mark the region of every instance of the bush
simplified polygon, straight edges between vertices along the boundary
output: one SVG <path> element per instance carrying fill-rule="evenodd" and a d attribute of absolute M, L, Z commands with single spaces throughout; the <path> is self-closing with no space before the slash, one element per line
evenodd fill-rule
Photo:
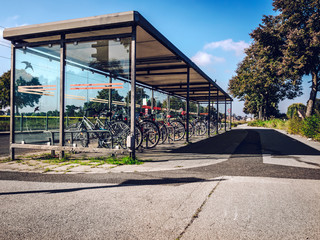
<path fill-rule="evenodd" d="M 316 115 L 312 115 L 312 116 L 305 119 L 303 123 L 302 130 L 302 134 L 307 137 L 310 138 L 315 138 L 318 134 L 319 136 L 320 130 L 320 117 Z"/>
<path fill-rule="evenodd" d="M 265 121 L 259 120 L 256 120 L 248 122 L 248 126 L 254 126 L 261 127 L 265 127 Z"/>
<path fill-rule="evenodd" d="M 8 122 L 0 122 L 0 131 L 9 131 L 10 129 L 10 123 Z"/>
<path fill-rule="evenodd" d="M 303 121 L 299 118 L 293 118 L 288 121 L 288 133 L 293 134 L 302 134 Z"/>
<path fill-rule="evenodd" d="M 307 107 L 304 104 L 300 103 L 295 103 L 291 105 L 290 105 L 287 110 L 287 117 L 290 119 L 294 118 L 299 117 L 298 111 L 305 112 Z"/>

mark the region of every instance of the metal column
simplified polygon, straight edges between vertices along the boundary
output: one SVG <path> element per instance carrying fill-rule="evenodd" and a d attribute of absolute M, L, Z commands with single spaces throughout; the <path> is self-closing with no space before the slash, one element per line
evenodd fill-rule
<path fill-rule="evenodd" d="M 211 103 L 211 85 L 209 82 L 209 89 L 208 104 L 208 120 L 207 118 L 208 122 L 208 129 L 207 127 L 208 131 L 208 137 L 210 137 L 210 126 L 211 106 L 210 107 Z"/>
<path fill-rule="evenodd" d="M 216 122 L 216 134 L 219 134 L 218 123 L 219 125 L 219 91 L 217 91 L 216 102 L 217 100 L 217 115 L 216 119 L 217 117 Z"/>
<path fill-rule="evenodd" d="M 64 132 L 64 115 L 65 95 L 65 60 L 66 56 L 65 41 L 64 43 L 65 36 L 63 35 L 61 35 L 60 52 L 60 116 L 59 129 L 60 133 L 59 138 L 59 145 L 60 147 L 64 146 L 65 135 Z M 60 150 L 59 159 L 60 157 L 60 159 L 64 157 L 64 151 Z"/>
<path fill-rule="evenodd" d="M 135 159 L 135 120 L 136 100 L 136 26 L 135 24 L 132 28 L 131 50 L 131 100 L 131 110 L 130 129 L 131 135 L 130 133 L 131 138 L 130 139 L 131 153 L 131 157 Z"/>
<path fill-rule="evenodd" d="M 10 157 L 13 161 L 15 157 L 15 149 L 13 148 L 11 148 L 11 144 L 15 142 L 15 135 L 14 137 L 15 129 L 15 104 L 14 106 L 15 100 L 15 61 L 16 55 L 15 48 L 13 44 L 11 44 L 11 73 L 10 96 L 10 147 L 9 145 Z"/>
<path fill-rule="evenodd" d="M 187 100 L 186 111 L 186 141 L 188 144 L 189 140 L 189 94 L 190 96 L 189 92 L 190 88 L 189 89 L 190 79 L 190 69 L 188 66 L 187 71 L 187 97 L 186 102 Z"/>
<path fill-rule="evenodd" d="M 170 115 L 170 96 L 168 93 L 167 98 L 167 115 Z"/>
<path fill-rule="evenodd" d="M 232 101 L 230 101 L 230 126 L 229 128 L 231 131 L 232 127 Z"/>
<path fill-rule="evenodd" d="M 151 96 L 152 94 L 151 99 L 151 113 L 149 114 L 153 114 L 154 110 L 154 91 L 152 87 L 151 92 Z"/>
<path fill-rule="evenodd" d="M 226 120 L 227 116 L 227 107 L 226 96 L 225 99 L 225 112 L 224 125 L 225 133 L 226 131 L 226 126 L 227 118 Z"/>
<path fill-rule="evenodd" d="M 109 91 L 108 104 L 109 112 L 112 112 L 112 89 L 110 88 Z M 109 79 L 110 87 L 112 86 L 111 84 L 112 82 L 112 78 L 110 75 Z M 110 115 L 110 120 L 111 122 L 112 115 Z"/>

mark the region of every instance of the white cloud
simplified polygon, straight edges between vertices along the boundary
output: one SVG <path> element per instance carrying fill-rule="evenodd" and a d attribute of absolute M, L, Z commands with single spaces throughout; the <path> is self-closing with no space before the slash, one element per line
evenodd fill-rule
<path fill-rule="evenodd" d="M 209 43 L 204 46 L 204 49 L 212 49 L 221 48 L 226 51 L 234 51 L 237 56 L 243 55 L 244 49 L 249 47 L 249 44 L 243 41 L 234 42 L 232 39 L 225 39 L 227 40 L 218 41 Z"/>
<path fill-rule="evenodd" d="M 210 64 L 221 63 L 225 62 L 225 59 L 220 57 L 217 57 L 202 51 L 198 51 L 191 59 L 193 62 L 200 66 L 205 66 Z"/>

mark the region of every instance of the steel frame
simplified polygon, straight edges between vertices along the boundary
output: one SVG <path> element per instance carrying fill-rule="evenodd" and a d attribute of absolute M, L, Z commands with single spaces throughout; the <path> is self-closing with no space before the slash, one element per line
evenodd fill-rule
<path fill-rule="evenodd" d="M 77 42 L 101 40 L 105 40 L 119 38 L 127 38 L 131 37 L 131 51 L 129 60 L 130 72 L 130 80 L 124 78 L 119 76 L 113 76 L 109 73 L 98 70 L 96 71 L 109 77 L 111 81 L 117 79 L 131 83 L 131 139 L 134 139 L 135 113 L 136 104 L 135 103 L 135 90 L 136 86 L 141 86 L 167 94 L 168 94 L 168 113 L 170 110 L 170 100 L 169 96 L 175 96 L 186 100 L 187 123 L 189 120 L 190 107 L 189 102 L 192 101 L 199 103 L 209 102 L 209 117 L 211 113 L 210 104 L 211 106 L 211 94 L 216 94 L 217 112 L 219 117 L 219 103 L 224 95 L 225 108 L 226 110 L 227 96 L 231 105 L 232 98 L 188 58 L 159 32 L 144 18 L 137 12 L 133 12 L 133 21 L 89 27 L 85 27 L 65 30 L 61 31 L 55 31 L 32 34 L 26 34 L 8 38 L 11 42 L 11 70 L 10 104 L 11 108 L 10 131 L 10 157 L 14 160 L 15 150 L 20 145 L 15 143 L 14 131 L 15 133 L 15 110 L 14 105 L 15 95 L 14 91 L 15 87 L 15 72 L 16 50 L 18 48 L 33 47 L 52 44 L 60 44 L 60 115 L 59 126 L 60 130 L 59 141 L 59 146 L 46 146 L 47 149 L 56 150 L 60 150 L 60 159 L 64 154 L 64 149 L 68 149 L 64 144 L 64 126 L 65 80 L 66 50 L 66 44 L 72 42 Z M 138 25 L 174 54 L 174 56 L 166 56 L 151 58 L 136 58 L 137 32 Z M 136 79 L 137 76 L 146 76 L 149 75 L 186 75 L 186 82 L 170 84 L 164 84 L 148 85 Z M 117 28 L 123 27 L 132 27 L 131 33 L 127 33 L 73 38 L 66 39 L 66 34 L 77 33 Z M 208 82 L 190 82 L 190 69 L 191 68 Z M 61 39 L 55 40 L 32 42 L 26 42 L 20 39 L 33 39 L 59 35 Z M 177 64 L 161 66 L 152 66 L 138 67 L 144 64 L 174 63 L 177 62 Z M 150 71 L 172 70 L 181 69 L 182 71 L 176 72 L 150 73 Z M 131 154 L 135 158 L 135 141 L 131 141 Z M 189 142 L 189 124 L 186 124 L 186 141 Z M 210 136 L 210 116 L 208 119 L 208 136 Z M 218 126 L 216 126 L 216 131 L 218 134 Z M 186 92 L 186 96 L 180 95 Z M 205 93 L 195 93 L 203 91 Z M 230 128 L 231 126 L 231 116 L 230 118 Z M 146 74 L 140 73 L 146 71 Z"/>

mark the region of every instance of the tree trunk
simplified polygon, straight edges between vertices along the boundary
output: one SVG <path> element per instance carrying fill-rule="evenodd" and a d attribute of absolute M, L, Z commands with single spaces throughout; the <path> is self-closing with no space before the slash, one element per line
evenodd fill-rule
<path fill-rule="evenodd" d="M 315 102 L 318 88 L 318 80 L 319 80 L 318 76 L 316 72 L 312 72 L 312 85 L 309 99 L 307 103 L 307 106 L 306 117 L 310 117 L 313 114 Z"/>
<path fill-rule="evenodd" d="M 262 120 L 262 106 L 260 106 L 259 109 L 259 117 L 258 115 L 259 120 Z"/>

